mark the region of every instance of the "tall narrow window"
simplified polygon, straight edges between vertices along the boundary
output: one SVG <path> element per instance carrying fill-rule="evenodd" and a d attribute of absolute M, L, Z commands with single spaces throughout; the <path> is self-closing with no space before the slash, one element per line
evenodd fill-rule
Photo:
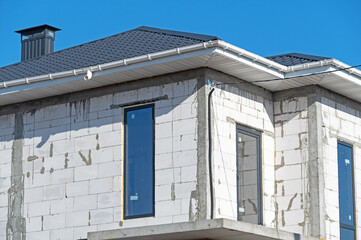
<path fill-rule="evenodd" d="M 124 111 L 125 141 L 124 146 L 125 166 L 124 175 L 124 218 L 126 219 L 151 216 L 154 216 L 154 104 L 146 105 L 127 108 Z"/>
<path fill-rule="evenodd" d="M 353 168 L 353 150 L 352 145 L 339 141 L 338 142 L 338 168 L 339 190 L 339 204 L 340 226 L 340 232 L 341 240 L 350 240 L 355 239 L 355 224 L 354 191 Z"/>
<path fill-rule="evenodd" d="M 261 136 L 260 132 L 240 126 L 237 126 L 237 167 L 238 211 L 238 220 L 250 223 L 259 224 L 263 224 L 262 213 L 262 197 L 261 154 Z"/>

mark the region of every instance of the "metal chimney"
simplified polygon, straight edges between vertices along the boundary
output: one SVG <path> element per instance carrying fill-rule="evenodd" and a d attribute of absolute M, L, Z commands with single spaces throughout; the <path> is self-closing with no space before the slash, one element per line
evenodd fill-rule
<path fill-rule="evenodd" d="M 21 61 L 25 61 L 55 52 L 54 51 L 55 32 L 61 30 L 57 28 L 45 24 L 45 25 L 38 26 L 20 30 L 14 32 L 21 34 Z"/>

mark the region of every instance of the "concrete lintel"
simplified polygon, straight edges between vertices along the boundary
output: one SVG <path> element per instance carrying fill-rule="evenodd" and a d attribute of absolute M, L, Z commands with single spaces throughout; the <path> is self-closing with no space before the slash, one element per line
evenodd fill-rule
<path fill-rule="evenodd" d="M 157 225 L 141 227 L 94 232 L 88 233 L 88 240 L 131 240 L 135 239 L 140 240 L 188 240 L 195 239 L 232 240 L 270 240 L 274 239 L 291 240 L 316 240 L 316 238 L 300 236 L 300 235 L 253 224 L 227 219 L 211 219 L 213 220 L 208 220 Z"/>

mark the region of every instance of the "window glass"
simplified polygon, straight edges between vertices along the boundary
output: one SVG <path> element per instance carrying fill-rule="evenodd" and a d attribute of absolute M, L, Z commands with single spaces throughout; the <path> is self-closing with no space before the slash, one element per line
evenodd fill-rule
<path fill-rule="evenodd" d="M 237 133 L 237 174 L 238 178 L 237 182 L 238 188 L 238 220 L 241 221 L 257 224 L 262 224 L 262 210 L 261 193 L 260 172 L 260 134 L 252 131 L 238 128 Z"/>
<path fill-rule="evenodd" d="M 339 190 L 339 204 L 340 226 L 340 240 L 350 240 L 355 239 L 355 229 L 354 198 L 353 175 L 353 149 L 351 145 L 338 141 L 338 168 Z"/>
<path fill-rule="evenodd" d="M 339 185 L 339 197 L 340 219 L 341 223 L 350 225 L 354 225 L 353 199 L 353 184 L 352 173 L 353 169 L 352 165 L 352 148 L 349 146 L 339 142 L 338 147 L 338 163 Z"/>
<path fill-rule="evenodd" d="M 340 229 L 340 234 L 341 240 L 351 240 L 355 239 L 355 234 L 354 230 L 343 228 Z"/>
<path fill-rule="evenodd" d="M 137 107 L 125 109 L 124 113 L 125 133 L 125 197 L 125 211 L 124 218 L 130 218 L 150 216 L 154 216 L 154 109 L 153 105 L 147 105 L 145 106 Z"/>

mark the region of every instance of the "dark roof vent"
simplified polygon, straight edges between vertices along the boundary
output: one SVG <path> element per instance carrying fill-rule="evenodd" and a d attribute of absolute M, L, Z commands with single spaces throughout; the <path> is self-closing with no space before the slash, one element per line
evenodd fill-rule
<path fill-rule="evenodd" d="M 38 26 L 20 30 L 14 32 L 21 34 L 21 61 L 25 61 L 55 52 L 54 51 L 55 32 L 61 30 L 61 29 L 56 28 L 45 24 L 45 25 Z"/>

